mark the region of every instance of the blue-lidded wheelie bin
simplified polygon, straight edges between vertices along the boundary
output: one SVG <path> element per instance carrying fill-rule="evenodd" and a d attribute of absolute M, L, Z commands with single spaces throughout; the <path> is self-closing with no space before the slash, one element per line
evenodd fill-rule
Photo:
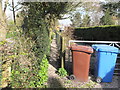
<path fill-rule="evenodd" d="M 113 75 L 116 62 L 117 56 L 119 49 L 113 46 L 97 44 L 93 44 L 95 45 L 92 45 L 93 49 L 97 52 L 95 52 L 96 57 L 95 64 L 95 72 L 96 80 L 98 83 L 103 82 L 112 82 L 112 79 Z"/>

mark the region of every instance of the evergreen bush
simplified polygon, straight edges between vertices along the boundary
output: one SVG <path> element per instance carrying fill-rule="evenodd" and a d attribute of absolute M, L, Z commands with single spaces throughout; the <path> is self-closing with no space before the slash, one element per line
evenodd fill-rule
<path fill-rule="evenodd" d="M 119 36 L 120 30 L 120 25 L 104 25 L 106 26 L 102 26 L 90 27 L 83 27 L 75 28 L 73 34 L 74 39 L 81 40 L 87 40 L 100 41 L 98 40 L 103 41 L 120 41 L 120 34 Z"/>
<path fill-rule="evenodd" d="M 41 10 L 37 9 L 40 8 L 42 8 L 38 6 L 42 3 L 28 3 L 27 7 L 28 6 L 29 7 L 27 11 L 28 15 L 24 18 L 24 22 L 22 34 L 21 32 L 19 39 L 17 38 L 19 40 L 16 40 L 15 49 L 17 57 L 14 58 L 12 68 L 11 82 L 11 86 L 14 87 L 19 88 L 17 87 L 24 88 L 29 88 L 44 87 L 46 82 L 47 82 L 48 76 L 47 77 L 48 65 L 48 61 L 47 57 L 49 56 L 50 47 L 49 32 L 49 27 L 48 23 L 47 23 L 45 18 L 43 18 L 42 14 L 43 14 Z"/>

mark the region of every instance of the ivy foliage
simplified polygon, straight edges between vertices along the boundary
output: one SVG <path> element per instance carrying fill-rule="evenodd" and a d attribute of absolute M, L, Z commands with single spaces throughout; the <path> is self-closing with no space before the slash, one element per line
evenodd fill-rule
<path fill-rule="evenodd" d="M 24 19 L 24 23 L 22 26 L 23 29 L 20 35 L 21 36 L 17 38 L 16 41 L 14 48 L 15 52 L 13 55 L 13 60 L 11 80 L 10 86 L 17 88 L 29 88 L 44 87 L 46 82 L 47 82 L 48 76 L 47 77 L 48 65 L 48 59 L 50 48 L 49 29 L 51 24 L 50 23 L 51 19 L 54 20 L 54 18 L 61 18 L 62 14 L 66 13 L 68 9 L 67 6 L 68 3 L 57 3 L 43 2 L 45 3 L 39 2 L 25 2 L 21 4 L 24 6 L 22 13 L 25 15 Z"/>
<path fill-rule="evenodd" d="M 67 72 L 64 68 L 59 68 L 58 73 L 61 77 L 64 77 L 68 75 Z"/>
<path fill-rule="evenodd" d="M 49 31 L 51 20 L 55 18 L 60 18 L 62 15 L 63 14 L 67 12 L 68 8 L 68 3 L 64 3 L 62 2 L 58 3 L 48 2 L 40 3 L 42 2 L 35 2 L 29 3 L 31 2 L 27 2 L 22 4 L 25 6 L 25 10 L 27 13 L 27 15 L 24 20 L 24 25 L 23 25 L 25 34 L 27 37 L 31 37 L 34 42 L 35 40 L 36 45 L 34 47 L 34 52 L 35 50 L 37 57 L 38 55 L 41 60 L 44 54 L 48 55 L 50 43 L 49 37 L 50 29 Z"/>
<path fill-rule="evenodd" d="M 45 87 L 45 82 L 46 82 L 48 78 L 47 74 L 48 64 L 48 60 L 45 54 L 44 54 L 42 59 L 40 61 L 39 57 L 37 57 L 33 49 L 35 44 L 35 40 L 34 42 L 33 40 L 29 38 L 24 38 L 26 37 L 22 35 L 22 36 L 18 34 L 18 39 L 17 37 L 14 43 L 13 49 L 9 52 L 11 52 L 11 54 L 6 56 L 5 58 L 12 61 L 11 67 L 12 69 L 11 73 L 10 77 L 11 76 L 9 84 L 9 87 L 20 88 L 30 88 L 41 87 Z"/>

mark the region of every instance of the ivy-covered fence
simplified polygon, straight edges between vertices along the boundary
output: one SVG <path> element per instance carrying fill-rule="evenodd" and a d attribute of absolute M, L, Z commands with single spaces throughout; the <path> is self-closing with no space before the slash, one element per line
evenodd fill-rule
<path fill-rule="evenodd" d="M 98 40 L 103 41 L 120 41 L 120 26 L 111 25 L 107 25 L 105 26 L 91 27 L 85 27 L 75 28 L 74 33 L 73 31 L 73 35 L 74 39 L 81 40 L 87 40 L 100 41 Z"/>

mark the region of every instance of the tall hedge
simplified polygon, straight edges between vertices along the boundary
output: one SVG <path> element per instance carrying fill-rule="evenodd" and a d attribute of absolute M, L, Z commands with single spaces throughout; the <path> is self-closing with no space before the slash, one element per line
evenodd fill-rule
<path fill-rule="evenodd" d="M 75 31 L 74 29 L 73 35 L 74 39 L 81 40 L 89 40 L 100 41 L 98 40 L 103 41 L 120 41 L 120 25 L 104 25 L 106 26 L 92 27 L 83 27 L 75 28 Z"/>
<path fill-rule="evenodd" d="M 40 6 L 38 6 L 43 4 L 39 3 L 26 3 L 28 8 L 26 12 L 27 12 L 27 16 L 24 19 L 23 31 L 22 32 L 23 39 L 18 42 L 18 44 L 16 44 L 16 47 L 19 48 L 24 49 L 21 53 L 19 49 L 17 49 L 18 53 L 17 51 L 18 58 L 15 59 L 12 66 L 12 81 L 11 83 L 12 87 L 19 88 L 17 87 L 24 88 L 29 88 L 44 87 L 46 82 L 47 82 L 48 77 L 47 73 L 48 69 L 48 62 L 47 57 L 49 54 L 50 49 L 49 36 L 49 28 L 48 24 L 43 16 L 44 11 L 42 11 Z M 21 46 L 19 46 L 19 42 L 20 44 L 22 40 L 23 42 Z M 22 57 L 21 55 L 22 52 Z M 22 38 L 21 36 L 20 38 Z"/>

